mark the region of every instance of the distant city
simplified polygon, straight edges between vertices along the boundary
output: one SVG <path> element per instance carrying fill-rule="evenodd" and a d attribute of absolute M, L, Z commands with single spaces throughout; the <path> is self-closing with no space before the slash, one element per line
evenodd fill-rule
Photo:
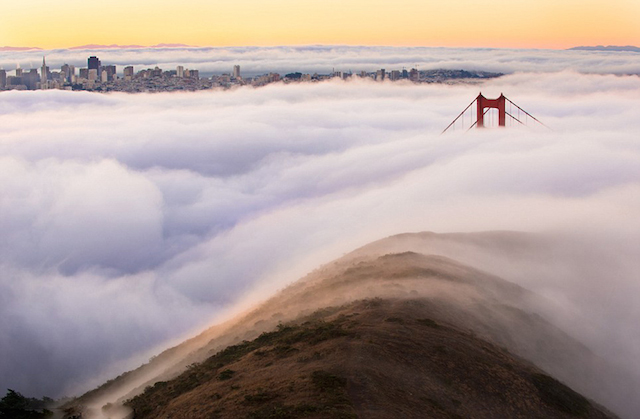
<path fill-rule="evenodd" d="M 133 66 L 125 66 L 119 75 L 115 65 L 103 65 L 98 57 L 92 56 L 87 59 L 87 67 L 76 70 L 75 66 L 66 64 L 62 65 L 59 71 L 51 71 L 44 56 L 41 68 L 25 71 L 18 66 L 12 75 L 8 75 L 6 70 L 0 70 L 0 90 L 47 90 L 51 89 L 108 92 L 114 91 L 135 93 L 141 92 L 188 91 L 204 90 L 215 88 L 229 88 L 242 85 L 261 86 L 277 82 L 289 83 L 298 82 L 315 82 L 337 78 L 346 80 L 355 77 L 380 81 L 388 80 L 393 81 L 407 80 L 416 83 L 441 83 L 467 81 L 499 77 L 503 74 L 480 71 L 452 70 L 441 69 L 419 71 L 417 68 L 387 71 L 383 68 L 373 72 L 362 71 L 358 73 L 335 71 L 328 74 L 306 74 L 295 72 L 282 75 L 274 72 L 252 77 L 242 77 L 240 65 L 234 65 L 231 72 L 201 78 L 198 70 L 178 66 L 173 70 L 164 70 L 158 67 L 135 71 Z"/>

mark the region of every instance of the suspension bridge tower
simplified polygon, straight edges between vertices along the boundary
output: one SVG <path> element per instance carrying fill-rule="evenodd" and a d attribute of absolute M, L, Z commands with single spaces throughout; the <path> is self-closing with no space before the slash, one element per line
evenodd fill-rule
<path fill-rule="evenodd" d="M 487 99 L 480 93 L 476 99 L 477 107 L 476 117 L 477 119 L 476 128 L 485 128 L 484 120 L 484 116 L 486 112 L 486 109 L 498 109 L 498 126 L 502 127 L 506 127 L 506 98 L 502 93 L 498 99 Z"/>
<path fill-rule="evenodd" d="M 445 129 L 442 134 L 450 130 L 455 130 L 458 125 L 467 130 L 473 128 L 484 128 L 490 126 L 494 126 L 497 118 L 497 127 L 506 127 L 510 124 L 517 123 L 523 125 L 537 124 L 549 128 L 536 118 L 516 104 L 502 94 L 496 99 L 488 99 L 480 93 Z M 487 120 L 488 116 L 492 117 Z M 489 111 L 493 111 L 488 115 Z"/>

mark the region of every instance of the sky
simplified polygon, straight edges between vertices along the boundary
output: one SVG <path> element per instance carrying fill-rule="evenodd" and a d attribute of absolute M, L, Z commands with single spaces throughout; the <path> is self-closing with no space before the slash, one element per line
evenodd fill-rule
<path fill-rule="evenodd" d="M 474 0 L 441 1 L 401 0 L 394 2 L 379 0 L 326 1 L 274 0 L 266 2 L 262 0 L 215 1 L 193 0 L 186 5 L 172 0 L 113 0 L 99 7 L 90 7 L 85 0 L 67 0 L 64 7 L 54 7 L 49 0 L 32 0 L 27 4 L 13 1 L 3 5 L 3 12 L 0 16 L 0 45 L 62 48 L 88 44 L 129 44 L 152 45 L 163 43 L 183 43 L 196 46 L 261 46 L 327 44 L 352 45 L 429 46 L 565 49 L 574 46 L 604 44 L 619 45 L 640 44 L 640 27 L 636 24 L 640 13 L 640 3 L 634 0 L 538 0 L 497 0 L 481 3 Z"/>
<path fill-rule="evenodd" d="M 555 279 L 524 284 L 534 291 L 564 303 L 574 332 L 604 357 L 633 365 L 640 355 L 637 255 L 640 251 L 640 120 L 640 77 L 583 73 L 573 69 L 526 73 L 529 60 L 523 59 L 517 72 L 480 86 L 358 82 L 281 85 L 183 94 L 99 94 L 61 91 L 3 92 L 0 107 L 0 283 L 0 385 L 34 396 L 75 395 L 147 360 L 159 350 L 221 319 L 248 295 L 267 296 L 321 265 L 373 240 L 408 231 L 445 232 L 499 230 L 554 232 L 575 236 L 593 254 L 602 254 L 611 275 L 583 280 L 580 267 L 570 267 Z M 504 94 L 552 128 L 493 130 L 439 136 L 440 132 L 481 90 L 488 98 Z M 584 56 L 566 52 L 565 61 L 577 69 L 584 65 Z M 475 51 L 460 51 L 471 62 Z M 265 53 L 262 66 L 274 66 Z"/>

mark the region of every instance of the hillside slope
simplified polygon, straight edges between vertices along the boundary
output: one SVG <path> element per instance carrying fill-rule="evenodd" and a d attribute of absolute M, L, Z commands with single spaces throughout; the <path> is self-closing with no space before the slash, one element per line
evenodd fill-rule
<path fill-rule="evenodd" d="M 327 308 L 295 323 L 283 326 L 252 341 L 227 348 L 204 362 L 193 366 L 174 380 L 158 383 L 126 404 L 133 409 L 136 418 L 357 418 L 425 418 L 516 417 L 563 418 L 603 418 L 614 417 L 527 362 L 465 330 L 433 320 L 449 309 L 445 305 L 409 298 L 405 299 L 367 299 L 336 308 Z"/>
<path fill-rule="evenodd" d="M 215 398 L 219 398 L 214 410 L 242 405 L 245 395 L 250 406 L 238 414 L 250 414 L 252 395 L 272 386 L 269 378 L 248 380 L 249 375 L 259 377 L 258 370 L 231 377 L 229 381 L 243 377 L 244 392 L 225 393 L 216 378 L 222 373 L 212 357 L 231 345 L 247 345 L 235 362 L 241 362 L 245 371 L 250 370 L 250 360 L 260 360 L 259 356 L 249 355 L 248 349 L 272 354 L 274 347 L 260 349 L 255 346 L 264 332 L 271 332 L 280 324 L 299 324 L 311 318 L 331 323 L 337 319 L 324 316 L 321 310 L 338 311 L 352 323 L 340 325 L 340 329 L 349 333 L 331 343 L 343 358 L 324 358 L 327 363 L 297 362 L 283 369 L 292 370 L 287 380 L 297 382 L 285 396 L 274 396 L 268 408 L 296 409 L 299 404 L 292 395 L 306 393 L 295 385 L 306 385 L 307 391 L 313 391 L 313 372 L 320 371 L 336 375 L 346 391 L 344 413 L 375 417 L 376 413 L 357 409 L 384 395 L 375 388 L 386 388 L 384 382 L 396 383 L 390 388 L 411 392 L 411 386 L 400 383 L 405 379 L 416 380 L 417 389 L 453 397 L 448 402 L 435 396 L 426 397 L 450 413 L 467 417 L 470 409 L 486 412 L 477 417 L 490 417 L 488 406 L 505 409 L 514 404 L 508 397 L 500 408 L 497 394 L 504 392 L 506 383 L 512 386 L 524 380 L 527 384 L 515 393 L 539 408 L 543 418 L 565 413 L 545 407 L 534 377 L 556 386 L 545 374 L 553 376 L 602 403 L 609 401 L 597 391 L 601 373 L 606 366 L 584 346 L 537 314 L 535 310 L 538 297 L 523 288 L 453 259 L 457 255 L 467 263 L 482 266 L 492 263 L 495 252 L 513 256 L 546 247 L 537 237 L 516 233 L 483 233 L 464 235 L 443 235 L 421 233 L 395 236 L 368 245 L 316 270 L 248 313 L 204 332 L 200 335 L 161 354 L 148 364 L 125 374 L 76 400 L 75 406 L 85 406 L 99 417 L 105 404 L 117 405 L 138 395 L 151 386 L 159 392 L 147 392 L 146 397 L 169 398 L 172 405 L 199 394 L 202 383 L 183 392 L 167 393 L 156 385 L 193 372 L 208 377 Z M 430 350 L 436 346 L 444 349 L 443 364 L 464 365 L 473 360 L 495 367 L 468 370 L 471 377 L 481 377 L 478 371 L 490 369 L 498 375 L 507 374 L 493 386 L 483 381 L 455 382 L 453 371 L 447 379 L 457 385 L 450 392 L 434 389 L 436 365 L 430 365 L 414 378 L 411 372 L 420 371 L 421 360 L 430 360 L 434 355 Z M 494 400 L 485 394 L 477 396 L 476 402 L 453 394 L 483 391 L 492 388 L 496 399 L 483 408 L 475 405 L 480 399 Z M 313 357 L 316 351 L 306 355 L 303 341 L 291 346 L 297 357 L 282 356 L 282 360 Z M 380 381 L 374 379 L 383 369 L 404 371 Z M 133 405 L 139 415 L 147 401 L 134 398 Z M 427 401 L 413 403 L 406 399 L 407 407 L 423 410 Z M 377 311 L 366 311 L 359 305 L 380 302 Z M 390 352 L 388 369 L 384 359 L 373 355 Z M 358 369 L 360 359 L 365 360 L 370 372 Z M 402 359 L 402 351 L 416 354 L 406 361 Z M 443 328 L 420 326 L 421 318 L 427 325 L 433 322 Z M 502 371 L 509 364 L 519 373 Z M 581 414 L 595 415 L 595 410 L 580 410 Z M 304 413 L 327 414 L 322 404 L 319 411 Z M 336 370 L 353 374 L 337 376 Z M 201 371 L 207 365 L 210 372 Z"/>

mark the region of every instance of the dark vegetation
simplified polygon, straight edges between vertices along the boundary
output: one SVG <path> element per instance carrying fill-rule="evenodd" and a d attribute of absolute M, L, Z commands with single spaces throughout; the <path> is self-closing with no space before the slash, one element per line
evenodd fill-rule
<path fill-rule="evenodd" d="M 186 371 L 175 379 L 168 382 L 160 382 L 146 388 L 144 392 L 125 403 L 134 410 L 136 418 L 156 417 L 168 406 L 171 401 L 214 382 L 221 383 L 230 382 L 221 392 L 216 391 L 208 400 L 223 406 L 229 397 L 237 401 L 234 391 L 244 390 L 240 401 L 249 418 L 294 418 L 320 414 L 326 417 L 347 418 L 353 417 L 345 390 L 346 380 L 334 374 L 323 371 L 315 371 L 303 380 L 313 383 L 314 390 L 326 394 L 314 403 L 283 403 L 288 391 L 295 390 L 295 382 L 290 383 L 286 391 L 260 388 L 253 390 L 244 388 L 238 376 L 244 372 L 238 367 L 239 361 L 248 356 L 254 360 L 269 360 L 262 365 L 266 368 L 273 367 L 275 363 L 298 353 L 302 347 L 313 347 L 323 342 L 339 338 L 354 337 L 353 333 L 343 327 L 347 319 L 343 317 L 333 321 L 312 320 L 297 324 L 278 325 L 276 330 L 264 333 L 254 340 L 227 347 L 201 363 L 190 365 Z M 222 409 L 213 411 L 212 417 L 234 417 L 229 413 L 225 416 Z M 314 313 L 310 318 L 317 317 L 322 314 Z M 319 358 L 314 354 L 310 360 Z M 297 362 L 306 362 L 305 357 Z"/>
<path fill-rule="evenodd" d="M 16 391 L 9 389 L 4 397 L 0 401 L 0 419 L 34 419 L 49 418 L 53 417 L 53 412 L 49 410 L 55 401 L 46 397 L 39 399 L 26 397 Z"/>
<path fill-rule="evenodd" d="M 295 73 L 289 73 L 285 75 L 285 78 L 292 79 L 296 79 L 296 80 L 301 78 L 302 77 L 302 73 L 298 72 L 293 72 Z"/>
<path fill-rule="evenodd" d="M 531 376 L 531 380 L 537 389 L 543 402 L 561 411 L 577 417 L 583 417 L 588 414 L 590 406 L 589 401 L 584 397 L 550 376 L 538 373 Z"/>

